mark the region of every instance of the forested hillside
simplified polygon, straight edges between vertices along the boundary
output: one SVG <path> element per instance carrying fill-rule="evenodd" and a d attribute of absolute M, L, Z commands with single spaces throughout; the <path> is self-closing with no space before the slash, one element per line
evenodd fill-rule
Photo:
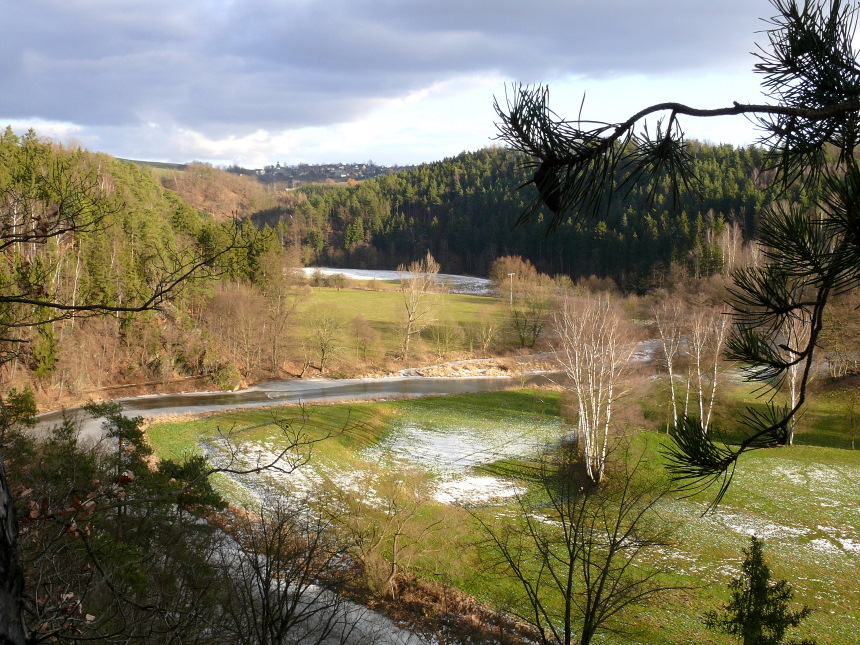
<path fill-rule="evenodd" d="M 0 205 L 4 212 L 0 269 L 0 380 L 7 384 L 52 390 L 59 401 L 69 391 L 78 396 L 97 387 L 154 378 L 167 379 L 177 375 L 216 374 L 224 362 L 193 321 L 211 299 L 216 278 L 247 283 L 281 271 L 280 252 L 252 227 L 220 222 L 189 205 L 174 192 L 163 188 L 149 169 L 104 155 L 42 141 L 32 132 L 20 137 L 8 128 L 0 140 Z"/>
<path fill-rule="evenodd" d="M 695 193 L 675 203 L 668 179 L 651 196 L 643 185 L 633 185 L 622 205 L 623 190 L 600 221 L 575 221 L 569 218 L 551 236 L 546 236 L 545 215 L 514 231 L 513 225 L 537 193 L 532 186 L 516 190 L 531 179 L 533 170 L 522 155 L 500 148 L 485 149 L 347 187 L 311 186 L 295 191 L 306 199 L 280 209 L 270 209 L 253 217 L 260 224 L 274 225 L 287 246 L 302 245 L 304 262 L 370 268 L 393 268 L 430 250 L 445 272 L 485 275 L 496 256 L 520 255 L 531 260 L 539 270 L 550 274 L 613 277 L 624 287 L 643 291 L 658 282 L 673 263 L 685 267 L 691 275 L 706 275 L 723 269 L 726 224 L 732 224 L 748 238 L 755 234 L 757 214 L 769 197 L 761 149 L 692 143 L 693 174 L 701 178 Z M 807 196 L 798 193 L 790 198 L 805 201 Z"/>
<path fill-rule="evenodd" d="M 513 190 L 529 178 L 521 157 L 497 148 L 346 187 L 272 191 L 203 164 L 166 173 L 9 131 L 0 140 L 0 511 L 15 507 L 21 531 L 0 534 L 0 549 L 18 587 L 1 588 L 38 641 L 260 643 L 273 615 L 283 632 L 269 642 L 301 638 L 302 630 L 330 629 L 309 590 L 328 588 L 404 615 L 429 633 L 464 634 L 461 642 L 490 642 L 489 626 L 507 625 L 517 582 L 530 585 L 531 570 L 517 578 L 511 568 L 535 558 L 544 535 L 529 529 L 532 495 L 551 495 L 549 488 L 523 492 L 557 463 L 585 466 L 579 491 L 627 490 L 635 470 L 619 479 L 618 489 L 599 482 L 626 471 L 594 450 L 553 462 L 523 446 L 548 445 L 545 432 L 567 432 L 574 419 L 582 434 L 610 427 L 618 439 L 680 427 L 679 410 L 699 408 L 719 431 L 737 418 L 737 379 L 721 366 L 728 318 L 721 314 L 725 276 L 692 279 L 747 264 L 757 245 L 740 243 L 754 232 L 759 205 L 771 198 L 759 188 L 759 151 L 695 146 L 704 202 L 675 210 L 666 184 L 652 200 L 636 185 L 623 213 L 611 204 L 605 220 L 566 223 L 546 238 L 545 221 L 512 232 L 511 224 L 528 206 L 529 192 Z M 588 369 L 618 370 L 599 424 L 587 420 L 582 403 L 592 395 L 571 385 L 566 400 L 580 402 L 578 412 L 557 392 L 465 398 L 466 412 L 453 414 L 450 398 L 409 409 L 363 403 L 281 418 L 271 430 L 272 413 L 150 430 L 123 418 L 111 403 L 90 408 L 108 419 L 104 452 L 79 443 L 71 422 L 59 426 L 44 442 L 23 431 L 36 410 L 134 393 L 201 388 L 235 389 L 244 383 L 282 377 L 391 375 L 409 366 L 423 375 L 521 374 L 526 369 L 561 369 L 580 384 L 575 348 L 605 363 Z M 673 547 L 690 572 L 655 559 L 635 562 L 666 581 L 664 602 L 636 615 L 643 642 L 667 642 L 703 629 L 696 621 L 713 602 L 714 559 L 735 557 L 734 526 L 700 528 Z M 492 454 L 462 471 L 468 488 L 482 494 L 480 515 L 458 506 L 472 502 L 432 494 L 443 489 L 423 464 L 389 472 L 384 439 L 406 427 L 410 445 L 435 440 L 424 427 L 439 426 L 447 446 L 469 442 L 485 429 L 534 435 L 535 444 L 488 435 Z M 845 293 L 822 320 L 821 343 L 832 382 L 857 372 L 856 297 Z M 411 261 L 411 278 L 347 289 L 319 274 L 306 281 L 286 270 L 299 260 L 394 266 Z M 799 443 L 816 436 L 814 448 L 855 445 L 857 398 L 845 388 L 818 415 L 843 420 L 822 430 L 798 427 Z M 502 298 L 440 293 L 430 278 L 439 268 L 488 274 L 503 285 Z M 801 578 L 833 587 L 855 574 L 806 552 Z M 839 518 L 812 521 L 798 533 L 806 545 L 827 526 L 839 538 L 848 524 Z M 530 255 L 547 271 L 615 277 L 630 290 L 621 295 L 609 279 L 549 277 L 520 255 Z M 316 467 L 327 475 L 300 493 L 284 478 Z M 640 338 L 654 339 L 654 359 L 627 364 Z M 510 551 L 501 531 L 524 526 L 524 551 Z M 584 498 L 602 516 L 627 502 Z M 559 362 L 528 363 L 523 355 L 556 349 Z M 322 612 L 337 612 L 347 595 L 325 593 Z M 506 643 L 533 642 L 539 631 L 512 632 Z M 693 577 L 699 597 L 670 594 Z M 353 476 L 347 486 L 331 477 L 345 462 Z M 609 534 L 584 534 L 583 554 Z M 670 288 L 632 294 L 671 276 Z M 673 507 L 680 519 L 691 515 L 689 501 Z M 822 632 L 839 629 L 832 618 L 817 625 Z M 569 573 L 581 564 L 572 556 L 562 565 Z M 498 571 L 496 589 L 487 586 L 489 570 Z M 753 490 L 777 490 L 771 479 Z"/>
<path fill-rule="evenodd" d="M 31 133 L 20 138 L 8 129 L 0 145 L 0 188 L 11 227 L 26 214 L 35 231 L 52 213 L 78 210 L 97 224 L 58 234 L 44 244 L 22 244 L 11 234 L 0 278 L 5 286 L 68 305 L 93 302 L 119 309 L 108 316 L 75 317 L 19 303 L 3 305 L 4 325 L 23 325 L 20 338 L 4 339 L 3 382 L 36 390 L 39 400 L 81 400 L 105 388 L 153 382 L 159 387 L 188 378 L 203 378 L 219 387 L 233 387 L 245 381 L 322 372 L 327 360 L 315 356 L 322 340 L 313 337 L 313 315 L 298 315 L 308 304 L 308 287 L 295 283 L 283 268 L 316 263 L 369 268 L 397 268 L 431 252 L 444 271 L 486 275 L 497 258 L 523 256 L 542 274 L 611 277 L 625 290 L 642 292 L 683 276 L 703 277 L 745 262 L 743 240 L 754 234 L 758 210 L 768 199 L 761 150 L 692 145 L 701 199 L 675 204 L 667 181 L 650 197 L 642 186 L 634 186 L 625 204 L 611 203 L 603 220 L 566 221 L 548 237 L 543 214 L 516 230 L 512 227 L 534 196 L 534 187 L 516 190 L 530 179 L 531 170 L 521 155 L 495 147 L 398 173 L 344 186 L 317 185 L 290 191 L 197 163 L 180 170 L 151 168 L 42 141 Z M 367 320 L 355 321 L 335 311 L 313 313 L 339 319 L 341 353 L 346 371 L 373 369 L 393 356 L 383 343 L 369 353 Z M 199 276 L 166 294 L 156 311 L 134 311 L 172 272 L 229 247 L 216 263 L 202 265 Z M 457 330 L 466 345 L 474 346 L 473 329 Z"/>

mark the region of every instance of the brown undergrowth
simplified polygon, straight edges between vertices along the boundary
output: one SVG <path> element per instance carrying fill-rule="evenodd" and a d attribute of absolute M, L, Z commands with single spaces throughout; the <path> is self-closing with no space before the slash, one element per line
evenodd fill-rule
<path fill-rule="evenodd" d="M 454 587 L 414 576 L 402 575 L 398 577 L 395 596 L 373 594 L 362 581 L 366 580 L 359 562 L 354 560 L 345 568 L 338 568 L 336 573 L 343 596 L 386 617 L 401 628 L 417 634 L 432 637 L 434 643 L 452 645 L 532 645 L 540 640 L 531 627 L 511 616 L 495 610 Z M 237 526 L 259 520 L 257 515 L 233 504 L 225 511 L 213 514 L 207 519 L 211 524 L 238 538 Z"/>
<path fill-rule="evenodd" d="M 347 594 L 353 600 L 389 618 L 399 626 L 415 633 L 432 636 L 437 643 L 464 645 L 490 644 L 507 645 L 530 645 L 539 641 L 538 636 L 531 627 L 511 616 L 497 611 L 466 594 L 448 585 L 415 577 L 402 577 L 398 583 L 398 591 L 396 598 L 371 596 L 359 588 L 349 590 Z"/>

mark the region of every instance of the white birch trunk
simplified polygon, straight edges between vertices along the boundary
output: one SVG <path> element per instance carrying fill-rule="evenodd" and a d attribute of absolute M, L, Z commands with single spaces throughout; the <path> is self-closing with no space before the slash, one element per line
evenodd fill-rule
<path fill-rule="evenodd" d="M 557 348 L 559 361 L 571 382 L 570 389 L 576 397 L 579 416 L 578 435 L 582 445 L 586 474 L 592 481 L 599 482 L 603 476 L 612 424 L 612 404 L 617 397 L 617 386 L 627 366 L 633 350 L 632 343 L 622 348 L 622 342 L 628 340 L 622 333 L 623 321 L 608 299 L 601 297 L 562 301 L 555 320 L 558 343 Z"/>

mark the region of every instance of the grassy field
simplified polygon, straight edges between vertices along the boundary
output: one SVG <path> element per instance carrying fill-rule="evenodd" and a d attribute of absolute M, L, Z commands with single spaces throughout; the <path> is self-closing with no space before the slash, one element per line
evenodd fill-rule
<path fill-rule="evenodd" d="M 327 307 L 333 307 L 352 314 L 362 313 L 372 325 L 383 327 L 392 320 L 403 307 L 403 295 L 397 291 L 322 288 L 318 287 L 313 290 L 303 305 L 304 311 Z M 502 301 L 494 297 L 463 294 L 431 294 L 435 317 L 461 324 L 479 322 L 483 316 L 505 311 Z"/>
<path fill-rule="evenodd" d="M 317 286 L 301 305 L 300 316 L 306 317 L 313 312 L 326 310 L 337 312 L 347 320 L 361 314 L 373 329 L 381 333 L 386 352 L 393 354 L 398 352 L 402 341 L 402 326 L 399 321 L 404 317 L 403 295 L 399 291 L 384 290 L 340 289 Z M 506 315 L 506 310 L 499 298 L 462 294 L 431 294 L 432 312 L 427 318 L 429 322 L 465 328 L 490 320 L 496 320 Z M 467 338 L 463 335 L 457 338 L 455 351 L 467 348 Z"/>
<path fill-rule="evenodd" d="M 517 594 L 509 581 L 484 576 L 474 545 L 483 538 L 468 509 L 495 514 L 499 523 L 509 521 L 515 494 L 525 494 L 526 481 L 506 478 L 526 471 L 521 457 L 538 452 L 545 442 L 564 433 L 559 392 L 523 391 L 439 397 L 407 401 L 316 407 L 307 418 L 300 408 L 238 413 L 152 426 L 147 434 L 158 455 L 176 457 L 211 446 L 213 435 L 233 430 L 233 438 L 251 458 L 272 455 L 298 428 L 317 440 L 300 477 L 274 477 L 261 488 L 258 482 L 220 481 L 221 490 L 243 504 L 258 503 L 263 491 L 297 496 L 316 486 L 328 496 L 350 494 L 362 499 L 352 510 L 373 520 L 374 503 L 405 493 L 392 482 L 407 481 L 417 492 L 408 499 L 421 507 L 412 529 L 423 541 L 408 556 L 407 564 L 423 575 L 456 586 L 488 602 L 505 605 Z M 843 414 L 840 396 L 816 398 L 803 420 L 796 447 L 759 451 L 742 458 L 729 493 L 716 511 L 706 514 L 708 494 L 693 498 L 671 497 L 660 506 L 663 517 L 677 528 L 676 544 L 654 556 L 670 566 L 672 583 L 691 588 L 627 616 L 636 636 L 602 638 L 605 643 L 730 643 L 734 640 L 713 634 L 701 626 L 702 613 L 728 599 L 727 582 L 736 574 L 751 532 L 764 539 L 767 558 L 776 578 L 787 578 L 796 590 L 796 601 L 814 608 L 805 633 L 817 636 L 820 645 L 855 643 L 860 611 L 860 451 L 850 451 L 849 420 Z M 652 467 L 659 468 L 665 435 L 643 430 L 635 437 Z M 720 413 L 725 419 L 738 412 L 741 389 L 731 390 Z"/>

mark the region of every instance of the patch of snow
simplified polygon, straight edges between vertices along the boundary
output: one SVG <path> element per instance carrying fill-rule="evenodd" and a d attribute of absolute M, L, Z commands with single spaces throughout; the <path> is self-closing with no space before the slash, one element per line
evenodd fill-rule
<path fill-rule="evenodd" d="M 444 480 L 438 483 L 432 495 L 435 500 L 441 503 L 452 505 L 466 505 L 485 504 L 496 500 L 507 499 L 526 493 L 526 488 L 492 476 L 466 476 Z"/>
<path fill-rule="evenodd" d="M 817 526 L 818 530 L 825 534 L 831 545 L 834 546 L 837 544 L 846 552 L 855 552 L 860 554 L 860 541 L 847 537 L 842 537 L 843 531 L 838 528 L 819 525 Z"/>
<path fill-rule="evenodd" d="M 719 508 L 714 515 L 714 520 L 724 525 L 739 534 L 754 535 L 760 538 L 774 538 L 795 537 L 805 534 L 804 529 L 777 524 L 760 517 L 755 517 L 738 513 L 732 513 Z"/>
<path fill-rule="evenodd" d="M 441 431 L 408 425 L 398 428 L 380 443 L 365 451 L 366 455 L 377 461 L 383 461 L 388 457 L 401 461 L 408 462 L 439 474 L 461 474 L 478 465 L 489 463 L 505 457 L 533 454 L 541 446 L 533 438 L 518 436 L 500 436 L 493 441 L 471 428 L 459 428 Z"/>
<path fill-rule="evenodd" d="M 834 544 L 829 538 L 817 538 L 810 541 L 810 545 L 816 550 L 832 554 L 841 553 L 841 551 L 838 546 Z"/>
<path fill-rule="evenodd" d="M 842 491 L 848 482 L 857 481 L 860 476 L 860 469 L 849 467 L 830 467 L 811 464 L 805 464 L 788 462 L 776 466 L 773 470 L 774 476 L 785 479 L 796 485 L 815 490 L 822 493 L 827 492 Z"/>
<path fill-rule="evenodd" d="M 226 475 L 260 503 L 264 503 L 279 499 L 305 497 L 311 494 L 323 480 L 302 458 L 293 454 L 281 455 L 281 450 L 270 442 L 263 443 L 251 442 L 242 444 L 242 453 L 230 454 L 225 440 L 216 440 L 211 442 L 201 442 L 200 445 L 208 461 L 217 467 L 226 467 L 229 463 L 231 470 L 250 470 L 276 462 L 275 466 L 262 471 L 243 474 L 230 473 Z M 292 495 L 284 496 L 284 491 L 289 491 Z"/>

